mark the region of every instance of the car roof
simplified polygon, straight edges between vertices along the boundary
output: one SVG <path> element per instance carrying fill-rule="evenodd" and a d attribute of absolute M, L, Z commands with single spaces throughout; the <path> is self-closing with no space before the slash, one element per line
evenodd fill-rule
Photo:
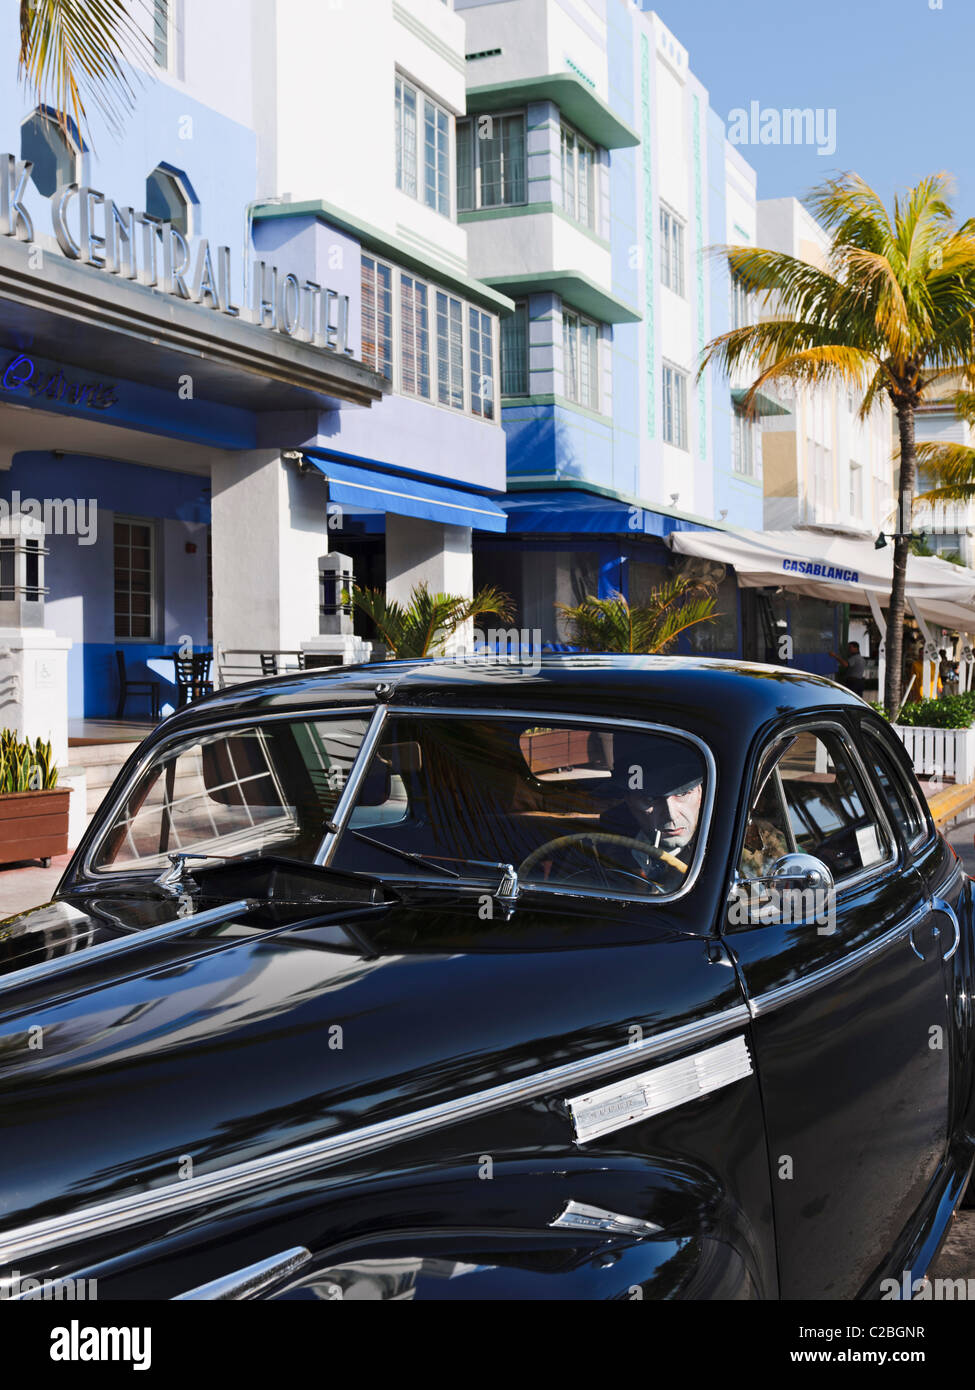
<path fill-rule="evenodd" d="M 752 730 L 777 714 L 795 709 L 849 706 L 863 710 L 863 700 L 828 678 L 790 668 L 702 656 L 578 655 L 545 656 L 532 662 L 516 657 L 478 657 L 388 661 L 287 673 L 227 688 L 177 713 L 160 726 L 167 734 L 216 721 L 273 713 L 299 713 L 345 707 L 370 708 L 382 703 L 399 709 L 435 707 L 600 714 L 606 717 L 657 720 L 664 714 L 678 723 L 741 721 Z"/>

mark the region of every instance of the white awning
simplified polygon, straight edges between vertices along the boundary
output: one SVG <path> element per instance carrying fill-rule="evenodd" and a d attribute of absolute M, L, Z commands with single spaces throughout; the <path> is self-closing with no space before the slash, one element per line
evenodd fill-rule
<path fill-rule="evenodd" d="M 674 531 L 668 538 L 672 549 L 680 554 L 701 557 L 734 567 L 740 587 L 785 587 L 795 592 L 830 601 L 866 605 L 872 593 L 883 608 L 887 605 L 892 581 L 893 545 L 877 550 L 871 541 L 798 530 L 721 532 L 720 531 Z M 910 555 L 907 567 L 907 599 L 932 623 L 960 631 L 975 632 L 975 571 L 937 558 Z"/>

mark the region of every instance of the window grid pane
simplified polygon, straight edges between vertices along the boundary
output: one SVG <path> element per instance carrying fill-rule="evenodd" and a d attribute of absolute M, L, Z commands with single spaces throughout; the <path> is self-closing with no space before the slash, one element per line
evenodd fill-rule
<path fill-rule="evenodd" d="M 528 307 L 526 302 L 519 302 L 514 313 L 501 321 L 501 369 L 502 395 L 513 396 L 523 396 L 529 394 L 529 354 Z"/>
<path fill-rule="evenodd" d="M 436 296 L 437 332 L 437 380 L 438 402 L 463 411 L 464 405 L 463 361 L 463 326 L 461 302 L 439 291 Z"/>
<path fill-rule="evenodd" d="M 469 314 L 471 377 L 471 411 L 488 419 L 494 419 L 494 383 L 492 319 L 490 315 L 471 308 Z"/>
<path fill-rule="evenodd" d="M 474 123 L 470 118 L 457 122 L 456 130 L 457 150 L 457 201 L 458 211 L 469 211 L 474 209 Z"/>
<path fill-rule="evenodd" d="M 665 442 L 682 449 L 687 449 L 686 383 L 687 379 L 685 374 L 672 367 L 664 366 L 662 379 L 663 437 Z"/>
<path fill-rule="evenodd" d="M 362 359 L 365 364 L 380 372 L 388 379 L 392 380 L 392 273 L 389 267 L 363 255 L 362 260 Z"/>
<path fill-rule="evenodd" d="M 401 317 L 402 388 L 405 393 L 428 398 L 430 394 L 430 353 L 427 285 L 405 274 L 400 275 Z"/>
<path fill-rule="evenodd" d="M 153 583 L 154 569 L 153 561 L 154 535 L 152 523 L 117 519 L 114 524 L 114 559 L 115 637 L 125 639 L 152 638 Z"/>
<path fill-rule="evenodd" d="M 417 94 L 415 89 L 398 77 L 396 83 L 396 186 L 413 198 L 417 196 Z"/>

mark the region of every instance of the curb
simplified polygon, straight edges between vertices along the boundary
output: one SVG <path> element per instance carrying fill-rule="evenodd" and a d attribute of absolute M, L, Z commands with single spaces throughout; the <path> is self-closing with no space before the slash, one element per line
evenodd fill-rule
<path fill-rule="evenodd" d="M 942 829 L 945 823 L 956 816 L 975 800 L 975 782 L 947 788 L 929 797 L 928 804 L 937 828 Z"/>

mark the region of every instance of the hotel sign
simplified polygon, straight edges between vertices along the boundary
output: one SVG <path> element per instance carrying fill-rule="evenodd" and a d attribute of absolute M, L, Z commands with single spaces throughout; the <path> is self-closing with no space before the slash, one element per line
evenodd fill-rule
<path fill-rule="evenodd" d="M 50 198 L 51 227 L 62 253 L 68 258 L 218 312 L 321 347 L 348 353 L 349 296 L 291 273 L 280 273 L 278 267 L 258 257 L 251 278 L 244 274 L 242 288 L 251 282 L 248 304 L 235 304 L 236 285 L 230 246 L 211 247 L 206 237 L 185 237 L 172 223 L 117 203 L 95 189 L 73 183 L 56 191 Z M 35 240 L 34 222 L 23 200 L 32 164 L 0 153 L 0 234 L 31 243 Z"/>

